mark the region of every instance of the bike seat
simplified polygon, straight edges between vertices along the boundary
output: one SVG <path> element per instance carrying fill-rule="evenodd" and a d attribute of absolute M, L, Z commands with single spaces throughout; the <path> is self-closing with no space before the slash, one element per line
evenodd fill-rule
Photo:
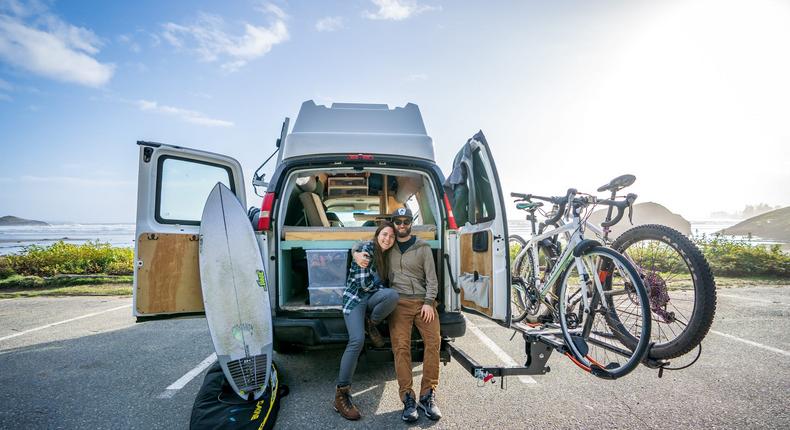
<path fill-rule="evenodd" d="M 625 174 L 617 177 L 612 180 L 607 184 L 600 187 L 596 190 L 599 192 L 609 191 L 610 190 L 615 192 L 627 187 L 631 185 L 635 182 L 636 178 L 634 175 L 629 174 Z"/>
<path fill-rule="evenodd" d="M 522 210 L 533 211 L 542 206 L 543 206 L 543 202 L 521 202 L 523 203 L 518 203 L 516 204 L 516 208 Z"/>

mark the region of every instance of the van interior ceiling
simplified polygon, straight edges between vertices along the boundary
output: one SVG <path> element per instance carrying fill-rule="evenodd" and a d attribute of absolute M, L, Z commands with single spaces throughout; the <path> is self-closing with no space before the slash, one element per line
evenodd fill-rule
<path fill-rule="evenodd" d="M 280 284 L 279 305 L 286 309 L 340 309 L 350 257 L 350 249 L 358 241 L 371 239 L 380 221 L 390 219 L 389 214 L 398 208 L 407 207 L 414 213 L 413 234 L 429 242 L 434 249 L 439 249 L 439 201 L 433 184 L 427 175 L 416 171 L 389 168 L 385 169 L 373 168 L 362 171 L 344 168 L 302 170 L 291 173 L 286 184 L 279 213 Z"/>

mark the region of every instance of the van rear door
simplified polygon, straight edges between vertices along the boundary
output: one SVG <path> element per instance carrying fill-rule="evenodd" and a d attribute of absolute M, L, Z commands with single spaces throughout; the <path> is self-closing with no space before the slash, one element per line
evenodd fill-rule
<path fill-rule="evenodd" d="M 133 300 L 133 313 L 140 320 L 150 317 L 158 318 L 200 314 L 204 313 L 198 265 L 198 245 L 200 222 L 203 208 L 208 195 L 218 181 L 229 187 L 246 208 L 246 199 L 241 166 L 235 159 L 222 155 L 191 149 L 151 142 L 138 142 L 140 150 L 135 245 L 135 262 Z"/>
<path fill-rule="evenodd" d="M 445 188 L 452 205 L 452 210 L 459 228 L 455 235 L 448 236 L 456 243 L 449 247 L 452 274 L 460 289 L 460 304 L 463 309 L 486 317 L 508 327 L 510 319 L 510 266 L 507 247 L 507 223 L 503 196 L 497 171 L 490 148 L 481 130 L 467 141 L 458 153 L 453 164 L 453 170 L 445 183 Z"/>

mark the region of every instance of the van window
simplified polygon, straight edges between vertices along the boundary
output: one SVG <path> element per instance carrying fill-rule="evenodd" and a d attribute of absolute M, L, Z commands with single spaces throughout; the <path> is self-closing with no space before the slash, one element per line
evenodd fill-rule
<path fill-rule="evenodd" d="M 475 201 L 473 201 L 475 217 L 475 224 L 493 219 L 495 215 L 494 206 L 494 199 L 491 182 L 485 169 L 481 155 L 481 149 L 479 148 L 473 152 L 473 177 L 474 195 Z"/>
<path fill-rule="evenodd" d="M 166 224 L 185 224 L 198 225 L 202 216 L 203 207 L 209 194 L 215 185 L 219 182 L 223 183 L 235 192 L 231 170 L 226 166 L 183 159 L 178 157 L 164 156 L 159 159 L 157 183 L 155 217 L 158 222 Z"/>

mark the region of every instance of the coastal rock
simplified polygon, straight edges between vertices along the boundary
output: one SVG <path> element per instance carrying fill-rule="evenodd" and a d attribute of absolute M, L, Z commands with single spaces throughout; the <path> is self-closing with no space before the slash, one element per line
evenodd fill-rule
<path fill-rule="evenodd" d="M 0 218 L 0 226 L 48 226 L 49 224 L 43 221 L 31 220 L 21 218 L 13 216 L 4 216 Z"/>
<path fill-rule="evenodd" d="M 691 224 L 680 215 L 673 213 L 665 207 L 660 204 L 652 202 L 646 202 L 644 203 L 638 203 L 633 206 L 633 225 L 629 222 L 627 209 L 621 221 L 611 228 L 610 239 L 614 240 L 621 234 L 626 231 L 635 226 L 646 224 L 658 224 L 668 226 L 679 231 L 687 236 L 691 236 Z M 589 219 L 594 224 L 599 225 L 605 219 L 607 208 L 593 212 Z M 612 216 L 616 216 L 616 208 Z"/>
<path fill-rule="evenodd" d="M 722 230 L 719 233 L 726 235 L 735 235 L 746 236 L 750 234 L 764 239 L 780 241 L 786 242 L 790 242 L 790 207 L 778 209 L 750 218 L 735 225 Z"/>

